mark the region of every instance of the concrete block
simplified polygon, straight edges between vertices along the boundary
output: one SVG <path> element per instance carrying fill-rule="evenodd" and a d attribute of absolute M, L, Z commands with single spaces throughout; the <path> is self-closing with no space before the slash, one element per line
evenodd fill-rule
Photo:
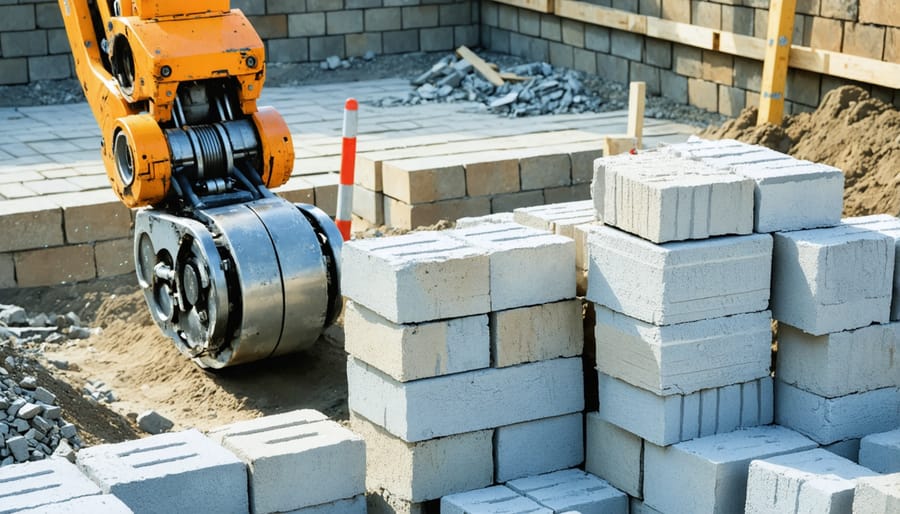
<path fill-rule="evenodd" d="M 711 112 L 717 112 L 718 108 L 718 85 L 714 82 L 693 78 L 688 78 L 688 98 L 689 104 Z M 707 66 L 704 64 L 704 72 Z"/>
<path fill-rule="evenodd" d="M 551 232 L 571 238 L 575 238 L 574 228 L 580 224 L 592 222 L 598 219 L 591 200 L 585 200 L 521 208 L 515 210 L 513 218 L 516 223 L 537 229 Z"/>
<path fill-rule="evenodd" d="M 570 239 L 513 223 L 508 225 L 496 225 L 453 230 L 448 234 L 472 247 L 487 251 L 490 263 L 490 288 L 491 310 L 496 311 L 531 305 L 536 305 L 575 297 L 575 277 L 572 272 L 575 255 L 574 242 Z"/>
<path fill-rule="evenodd" d="M 768 377 L 771 364 L 771 313 L 767 311 L 711 319 L 674 325 L 658 326 L 618 313 L 601 306 L 596 306 L 596 318 L 597 370 L 663 397 L 672 394 L 688 394 L 705 389 L 721 387 Z"/>
<path fill-rule="evenodd" d="M 365 493 L 366 456 L 364 440 L 335 422 L 325 419 L 322 413 L 312 410 L 298 410 L 237 423 L 210 432 L 209 436 L 246 463 L 249 469 L 250 507 L 254 513 L 284 512 L 350 498 Z M 299 475 L 305 477 L 300 484 L 296 479 Z"/>
<path fill-rule="evenodd" d="M 105 444 L 82 449 L 77 453 L 77 465 L 106 493 L 113 494 L 133 510 L 149 513 L 198 512 L 246 513 L 249 509 L 246 466 L 237 457 L 194 429 L 182 432 L 161 434 L 142 439 L 113 444 Z"/>
<path fill-rule="evenodd" d="M 335 11 L 326 13 L 326 30 L 329 35 L 334 34 L 347 34 L 361 32 L 363 31 L 363 10 L 345 10 L 341 11 Z"/>
<path fill-rule="evenodd" d="M 133 252 L 134 244 L 132 238 L 123 238 L 107 241 L 103 241 L 99 242 L 94 245 L 94 254 L 98 278 L 110 277 L 134 272 Z"/>
<path fill-rule="evenodd" d="M 0 254 L 0 288 L 12 288 L 16 286 L 15 267 L 13 256 L 14 255 L 6 253 L 8 254 Z"/>
<path fill-rule="evenodd" d="M 440 512 L 444 514 L 494 514 L 517 513 L 540 514 L 552 514 L 554 511 L 541 505 L 534 501 L 503 485 L 498 485 L 490 487 L 447 496 L 441 499 Z"/>
<path fill-rule="evenodd" d="M 503 367 L 563 357 L 574 357 L 582 354 L 584 338 L 582 320 L 582 305 L 580 299 L 557 302 L 490 313 L 490 343 L 491 361 L 495 367 Z"/>
<path fill-rule="evenodd" d="M 490 202 L 491 212 L 497 213 L 506 212 L 512 212 L 516 209 L 529 206 L 541 205 L 545 203 L 544 190 L 535 190 L 533 191 L 525 191 L 514 193 L 498 195 L 491 197 Z"/>
<path fill-rule="evenodd" d="M 288 514 L 367 514 L 366 498 L 365 494 L 360 494 L 352 498 L 342 499 L 323 504 L 307 507 L 289 512 Z"/>
<path fill-rule="evenodd" d="M 465 173 L 466 192 L 468 196 L 475 196 L 510 193 L 518 192 L 520 190 L 519 163 L 517 158 L 509 157 L 503 158 L 499 151 L 496 158 L 486 157 L 478 162 L 468 162 L 464 165 Z"/>
<path fill-rule="evenodd" d="M 382 179 L 383 193 L 408 204 L 417 204 L 462 197 L 466 196 L 466 177 L 464 165 L 448 162 L 447 156 L 436 156 L 386 161 L 382 163 Z"/>
<path fill-rule="evenodd" d="M 894 274 L 895 246 L 893 238 L 851 223 L 843 222 L 837 227 L 800 231 L 775 233 L 771 303 L 774 318 L 814 335 L 820 335 L 863 327 L 875 322 L 881 323 L 889 321 Z"/>
<path fill-rule="evenodd" d="M 387 7 L 381 8 L 366 9 L 364 13 L 364 24 L 367 31 L 381 32 L 388 31 L 398 30 L 402 28 L 402 24 L 401 11 L 399 7 Z"/>
<path fill-rule="evenodd" d="M 762 311 L 768 309 L 772 254 L 772 237 L 765 234 L 716 238 L 700 241 L 680 242 L 657 245 L 613 228 L 603 226 L 593 228 L 588 236 L 589 280 L 586 296 L 589 300 L 645 322 L 661 325 L 690 322 L 742 313 Z"/>
<path fill-rule="evenodd" d="M 584 459 L 583 417 L 580 412 L 562 416 L 531 421 L 497 428 L 495 432 L 495 481 L 500 483 L 519 478 L 570 468 L 580 465 Z"/>
<path fill-rule="evenodd" d="M 725 170 L 731 170 L 754 181 L 754 232 L 788 231 L 838 225 L 843 203 L 843 173 L 838 169 L 826 165 L 796 160 L 784 154 L 731 140 L 707 141 L 697 139 L 668 147 L 677 154 Z"/>
<path fill-rule="evenodd" d="M 720 433 L 730 432 L 740 427 L 749 427 L 770 424 L 773 418 L 773 401 L 772 380 L 768 377 L 759 380 L 713 389 L 707 389 L 687 395 L 678 394 L 662 397 L 601 373 L 599 379 L 600 418 L 653 443 L 662 446 Z"/>
<path fill-rule="evenodd" d="M 493 224 L 504 224 L 513 223 L 513 212 L 503 212 L 501 213 L 496 213 L 483 216 L 461 218 L 456 221 L 454 227 L 460 229 Z"/>
<path fill-rule="evenodd" d="M 411 502 L 398 497 L 385 490 L 367 492 L 366 500 L 367 510 L 367 514 L 432 514 L 438 512 L 440 501 L 436 500 L 425 502 Z"/>
<path fill-rule="evenodd" d="M 491 346 L 487 315 L 482 315 L 448 319 L 429 323 L 400 325 L 389 321 L 353 301 L 347 301 L 344 312 L 345 350 L 354 357 L 380 370 L 399 382 L 403 382 L 489 367 L 491 363 Z"/>
<path fill-rule="evenodd" d="M 637 498 L 631 497 L 629 500 L 629 514 L 664 514 L 656 510 L 646 504 L 641 500 Z"/>
<path fill-rule="evenodd" d="M 900 363 L 893 357 L 900 354 L 900 323 L 876 324 L 854 330 L 814 336 L 783 323 L 778 328 L 777 373 L 779 380 L 820 396 L 832 398 L 888 387 L 900 387 Z"/>
<path fill-rule="evenodd" d="M 900 427 L 898 429 L 882 433 L 872 434 L 862 438 L 859 445 L 859 463 L 863 466 L 883 474 L 900 473 Z"/>
<path fill-rule="evenodd" d="M 494 471 L 492 430 L 483 430 L 411 443 L 404 442 L 357 413 L 350 411 L 350 427 L 366 440 L 366 486 L 370 491 L 387 490 L 396 498 L 416 503 L 439 498 L 446 495 L 492 485 Z"/>
<path fill-rule="evenodd" d="M 664 152 L 647 152 L 637 155 L 628 154 L 601 158 L 595 161 L 592 195 L 598 215 L 607 224 L 657 243 L 690 239 L 704 239 L 711 236 L 731 234 L 750 234 L 753 229 L 753 181 L 690 159 L 676 158 Z"/>
<path fill-rule="evenodd" d="M 36 507 L 16 511 L 17 514 L 83 514 L 92 513 L 115 514 L 131 514 L 133 511 L 113 495 L 103 494 L 79 497 L 74 499 L 43 505 Z"/>
<path fill-rule="evenodd" d="M 900 244 L 900 218 L 885 214 L 868 216 L 847 218 L 845 222 L 857 227 L 864 229 L 876 231 L 893 239 L 895 244 L 895 248 L 894 273 L 890 320 L 895 321 L 900 320 L 900 251 L 896 251 Z"/>
<path fill-rule="evenodd" d="M 853 394 L 831 399 L 814 394 L 785 383 L 778 380 L 775 385 L 776 401 L 776 423 L 789 427 L 807 436 L 821 444 L 828 444 L 843 440 L 862 437 L 869 434 L 890 430 L 900 425 L 900 388 L 891 387 Z"/>
<path fill-rule="evenodd" d="M 665 448 L 650 444 L 645 445 L 644 478 L 644 504 L 666 514 L 732 513 L 743 513 L 744 509 L 749 468 L 751 461 L 812 449 L 817 446 L 814 442 L 791 430 L 778 426 L 762 426 L 712 436 L 681 443 Z"/>
<path fill-rule="evenodd" d="M 352 241 L 345 244 L 342 251 L 342 293 L 347 297 L 370 309 L 394 323 L 411 323 L 487 313 L 491 310 L 488 254 L 483 250 L 472 247 L 443 233 L 435 232 L 420 232 L 394 237 Z"/>
<path fill-rule="evenodd" d="M 359 361 L 349 358 L 348 363 L 349 408 L 377 423 L 392 434 L 408 442 L 415 442 L 443 436 L 463 433 L 577 412 L 583 409 L 584 397 L 581 359 L 576 358 L 551 360 L 505 368 L 480 370 L 412 382 L 400 383 Z M 476 407 L 479 415 L 472 415 Z"/>
<path fill-rule="evenodd" d="M 878 474 L 821 448 L 801 452 L 752 461 L 749 468 L 745 509 L 746 514 L 768 514 L 808 512 L 827 514 L 851 512 L 856 478 Z"/>
<path fill-rule="evenodd" d="M 850 461 L 858 463 L 859 461 L 860 445 L 860 439 L 848 439 L 850 440 L 841 441 L 827 445 L 822 446 L 823 449 L 840 456 Z"/>
<path fill-rule="evenodd" d="M 79 471 L 77 467 L 61 458 L 38 461 L 6 466 L 0 469 L 0 513 L 4 514 L 61 502 L 85 496 L 100 494 L 100 489 Z"/>
<path fill-rule="evenodd" d="M 633 497 L 642 498 L 643 456 L 644 443 L 641 438 L 631 433 L 603 420 L 597 412 L 586 413 L 585 464 L 585 471 L 604 479 L 614 487 Z"/>
<path fill-rule="evenodd" d="M 96 278 L 96 268 L 94 257 L 93 247 L 88 244 L 62 246 L 19 252 L 14 254 L 18 287 L 28 287 L 72 283 Z"/>
<path fill-rule="evenodd" d="M 362 218 L 375 225 L 382 225 L 384 222 L 384 202 L 382 193 L 370 190 L 358 185 L 353 188 L 353 214 Z"/>
<path fill-rule="evenodd" d="M 8 200 L 0 204 L 0 233 L 8 235 L 0 240 L 0 252 L 6 252 L 60 245 L 64 243 L 62 210 L 55 204 L 48 200 L 40 198 L 26 198 L 28 199 Z M 0 64 L 0 76 L 4 75 Z"/>
<path fill-rule="evenodd" d="M 514 480 L 506 484 L 509 488 L 522 494 L 557 513 L 574 512 L 605 512 L 626 514 L 628 510 L 628 496 L 598 477 L 577 469 L 569 469 L 546 474 Z"/>
<path fill-rule="evenodd" d="M 858 479 L 853 502 L 853 514 L 890 514 L 900 511 L 900 473 L 896 473 L 877 477 L 866 477 Z"/>
<path fill-rule="evenodd" d="M 411 205 L 399 201 L 384 195 L 384 218 L 385 224 L 393 227 L 409 229 L 430 226 L 443 220 L 452 222 L 459 218 L 486 215 L 491 213 L 493 200 L 515 195 L 503 195 L 492 200 L 490 197 L 471 197 L 447 200 L 430 203 Z"/>

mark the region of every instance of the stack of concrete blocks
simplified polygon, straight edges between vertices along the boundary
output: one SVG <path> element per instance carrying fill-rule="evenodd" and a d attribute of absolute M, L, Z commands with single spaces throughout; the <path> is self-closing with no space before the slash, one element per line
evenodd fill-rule
<path fill-rule="evenodd" d="M 5 514 L 15 512 L 101 512 L 115 514 L 133 512 L 128 507 L 115 497 L 108 494 L 103 494 L 98 486 L 87 477 L 82 474 L 76 466 L 64 459 L 58 457 L 39 461 L 7 466 L 0 469 L 0 513 Z"/>
<path fill-rule="evenodd" d="M 837 224 L 840 218 L 842 175 L 835 169 L 794 160 L 783 154 L 740 143 L 695 141 L 633 156 L 618 156 L 596 160 L 592 193 L 595 207 L 604 226 L 585 226 L 589 267 L 587 298 L 596 303 L 596 336 L 600 410 L 587 416 L 586 468 L 632 496 L 632 509 L 667 512 L 742 512 L 749 461 L 815 448 L 816 444 L 805 436 L 781 427 L 767 427 L 774 419 L 774 391 L 771 375 L 771 313 L 769 307 L 773 246 L 771 232 Z"/>
<path fill-rule="evenodd" d="M 345 313 L 345 346 L 348 353 L 348 384 L 351 427 L 366 439 L 369 512 L 424 513 L 436 508 L 441 497 L 579 465 L 583 460 L 583 398 L 581 304 L 575 297 L 574 244 L 571 239 L 512 223 L 486 223 L 444 232 L 420 232 L 389 238 L 348 242 L 343 249 L 342 292 L 349 299 Z"/>

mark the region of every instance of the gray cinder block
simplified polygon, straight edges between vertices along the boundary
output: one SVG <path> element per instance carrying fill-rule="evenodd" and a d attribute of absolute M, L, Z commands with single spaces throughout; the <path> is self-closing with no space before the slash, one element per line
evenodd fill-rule
<path fill-rule="evenodd" d="M 625 154 L 597 159 L 594 164 L 594 179 L 592 185 L 592 198 L 600 218 L 605 223 L 655 243 L 693 239 L 704 239 L 712 236 L 735 234 L 750 234 L 753 229 L 753 205 L 754 183 L 751 179 L 716 169 L 701 162 L 678 157 L 663 151 L 650 151 L 635 155 Z"/>
<path fill-rule="evenodd" d="M 644 478 L 644 504 L 668 514 L 742 514 L 744 510 L 749 467 L 752 460 L 762 459 L 812 449 L 817 446 L 814 442 L 796 432 L 776 425 L 744 429 L 685 442 L 664 448 L 651 444 L 645 445 Z"/>
<path fill-rule="evenodd" d="M 366 463 L 365 443 L 362 438 L 313 410 L 297 410 L 286 413 L 237 423 L 212 431 L 209 436 L 239 457 L 249 467 L 250 503 L 252 511 L 258 513 L 284 512 L 350 498 L 365 493 L 365 477 Z M 296 476 L 304 476 L 303 482 L 297 483 Z"/>
<path fill-rule="evenodd" d="M 352 301 L 347 301 L 344 312 L 345 350 L 354 357 L 367 363 L 402 382 L 489 367 L 491 362 L 490 353 L 490 338 L 487 315 L 470 316 L 417 324 L 397 324 Z"/>
<path fill-rule="evenodd" d="M 895 243 L 895 253 L 893 286 L 891 308 L 891 315 L 890 320 L 895 321 L 900 320 L 900 251 L 897 251 L 897 247 L 900 247 L 900 221 L 897 217 L 885 214 L 874 215 L 861 217 L 846 218 L 845 222 L 864 229 L 873 230 L 892 238 Z"/>
<path fill-rule="evenodd" d="M 395 323 L 412 323 L 487 313 L 491 310 L 488 255 L 486 251 L 474 248 L 441 232 L 418 232 L 400 236 L 352 241 L 345 244 L 342 250 L 342 294 Z"/>
<path fill-rule="evenodd" d="M 628 496 L 598 477 L 577 469 L 570 469 L 511 481 L 506 484 L 509 488 L 522 494 L 555 512 L 562 513 L 573 511 L 585 513 L 590 512 L 602 512 L 628 514 Z"/>
<path fill-rule="evenodd" d="M 500 483 L 519 478 L 579 466 L 584 460 L 583 416 L 580 412 L 562 416 L 531 421 L 497 428 L 495 432 L 495 480 Z"/>
<path fill-rule="evenodd" d="M 700 390 L 747 382 L 768 376 L 771 363 L 771 313 L 767 311 L 711 319 L 659 327 L 597 305 L 595 330 L 597 370 L 661 396 L 673 394 L 689 394 Z"/>
<path fill-rule="evenodd" d="M 640 437 L 603 420 L 596 411 L 586 414 L 585 461 L 585 470 L 605 480 L 615 487 L 632 497 L 642 498 L 643 459 L 643 441 Z"/>
<path fill-rule="evenodd" d="M 706 389 L 686 395 L 675 394 L 663 397 L 601 373 L 599 377 L 599 417 L 655 444 L 663 446 L 720 433 L 730 432 L 740 427 L 748 427 L 770 424 L 773 419 L 773 400 L 772 379 L 768 377 L 753 381 L 712 389 Z"/>
<path fill-rule="evenodd" d="M 490 288 L 491 310 L 495 311 L 531 305 L 537 305 L 575 297 L 576 291 L 574 272 L 575 256 L 574 241 L 569 238 L 513 223 L 505 225 L 498 224 L 450 231 L 448 235 L 488 252 L 490 264 Z"/>
<path fill-rule="evenodd" d="M 56 503 L 48 504 L 15 512 L 18 514 L 88 514 L 92 513 L 113 514 L 131 514 L 133 511 L 117 498 L 115 496 L 107 494 L 97 494 L 99 495 L 85 496 Z"/>
<path fill-rule="evenodd" d="M 895 430 L 869 435 L 861 439 L 859 447 L 859 463 L 864 466 L 880 473 L 888 474 L 893 473 L 900 473 L 900 428 Z"/>
<path fill-rule="evenodd" d="M 98 484 L 103 492 L 115 495 L 133 510 L 146 513 L 199 512 L 246 513 L 249 509 L 246 466 L 233 454 L 194 429 L 181 432 L 162 434 L 142 439 L 113 444 L 98 445 L 80 450 L 77 455 L 77 464 L 82 471 Z"/>
<path fill-rule="evenodd" d="M 745 509 L 745 514 L 794 514 L 801 512 L 828 514 L 846 513 L 851 511 L 856 479 L 860 477 L 876 475 L 877 473 L 823 449 L 815 449 L 750 462 Z"/>
<path fill-rule="evenodd" d="M 853 514 L 892 514 L 900 512 L 900 473 L 893 474 L 876 477 L 865 477 L 858 480 L 855 492 L 853 506 Z"/>
<path fill-rule="evenodd" d="M 542 506 L 536 502 L 503 485 L 499 485 L 491 487 L 446 496 L 441 499 L 441 505 L 440 509 L 442 514 L 496 514 L 517 513 L 540 514 L 553 514 L 553 510 Z"/>
<path fill-rule="evenodd" d="M 574 227 L 581 224 L 593 222 L 599 219 L 592 200 L 577 201 L 519 208 L 513 211 L 514 222 L 537 229 L 545 230 L 574 239 Z"/>
<path fill-rule="evenodd" d="M 772 265 L 772 237 L 765 234 L 743 236 L 721 237 L 700 241 L 680 242 L 657 245 L 610 227 L 595 227 L 588 233 L 589 261 L 587 299 L 650 324 L 665 325 L 710 319 L 735 314 L 764 311 L 768 308 Z"/>
<path fill-rule="evenodd" d="M 800 432 L 821 444 L 828 444 L 843 440 L 862 437 L 869 434 L 893 429 L 900 425 L 900 389 L 893 387 L 885 388 L 833 398 L 826 398 L 803 390 L 780 381 L 776 381 L 776 423 L 789 427 Z"/>
<path fill-rule="evenodd" d="M 504 368 L 479 370 L 412 382 L 400 383 L 364 363 L 350 357 L 347 368 L 348 372 L 349 408 L 382 426 L 390 433 L 408 442 L 416 442 L 443 436 L 470 432 L 581 411 L 584 403 L 582 362 L 580 358 L 557 359 Z"/>
<path fill-rule="evenodd" d="M 900 354 L 900 323 L 876 324 L 853 330 L 814 336 L 782 322 L 778 328 L 777 376 L 779 380 L 820 396 L 831 398 L 888 387 L 900 387 L 900 362 L 894 357 Z"/>
<path fill-rule="evenodd" d="M 446 495 L 489 486 L 493 483 L 494 464 L 493 457 L 493 430 L 484 430 L 426 440 L 414 443 L 405 442 L 355 412 L 350 411 L 350 427 L 366 440 L 366 484 L 370 491 L 388 490 L 393 497 L 413 503 L 419 503 L 439 498 Z"/>
<path fill-rule="evenodd" d="M 820 335 L 863 327 L 875 322 L 882 323 L 889 321 L 894 272 L 895 246 L 893 239 L 878 232 L 843 222 L 839 226 L 821 229 L 775 233 L 771 305 L 774 318 L 814 335 Z"/>
<path fill-rule="evenodd" d="M 100 489 L 74 465 L 63 459 L 49 459 L 44 460 L 0 467 L 0 513 L 5 514 L 44 506 L 87 496 L 100 494 Z M 54 505 L 53 512 L 59 512 Z"/>

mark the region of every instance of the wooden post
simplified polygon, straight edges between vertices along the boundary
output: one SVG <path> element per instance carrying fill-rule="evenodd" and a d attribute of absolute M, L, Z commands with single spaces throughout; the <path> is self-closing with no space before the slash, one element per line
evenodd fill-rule
<path fill-rule="evenodd" d="M 766 51 L 763 69 L 759 110 L 758 117 L 758 126 L 768 123 L 779 124 L 784 116 L 785 85 L 790 53 L 796 4 L 796 0 L 770 0 L 769 20 L 766 44 Z"/>
<path fill-rule="evenodd" d="M 627 131 L 628 136 L 635 139 L 637 149 L 642 148 L 642 134 L 644 118 L 645 104 L 646 86 L 645 82 L 631 82 L 629 96 L 629 105 Z"/>

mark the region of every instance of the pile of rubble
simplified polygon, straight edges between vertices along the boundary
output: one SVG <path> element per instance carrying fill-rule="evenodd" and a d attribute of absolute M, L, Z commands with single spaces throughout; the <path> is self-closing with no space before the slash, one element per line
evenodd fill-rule
<path fill-rule="evenodd" d="M 461 101 L 478 102 L 484 105 L 489 112 L 513 117 L 546 114 L 578 113 L 601 110 L 605 102 L 601 97 L 584 85 L 584 74 L 578 71 L 556 68 L 545 62 L 528 63 L 505 69 L 503 74 L 512 78 L 499 85 L 494 85 L 478 72 L 468 60 L 449 55 L 441 59 L 427 71 L 411 82 L 416 88 L 403 97 L 388 97 L 375 103 L 379 106 L 414 105 L 430 102 L 448 102 Z"/>
<path fill-rule="evenodd" d="M 24 309 L 18 306 L 0 304 L 0 341 L 14 339 L 23 344 L 36 343 L 59 344 L 71 339 L 87 339 L 95 332 L 90 328 L 81 326 L 81 321 L 77 315 L 72 312 L 62 315 L 42 313 L 29 317 Z"/>

